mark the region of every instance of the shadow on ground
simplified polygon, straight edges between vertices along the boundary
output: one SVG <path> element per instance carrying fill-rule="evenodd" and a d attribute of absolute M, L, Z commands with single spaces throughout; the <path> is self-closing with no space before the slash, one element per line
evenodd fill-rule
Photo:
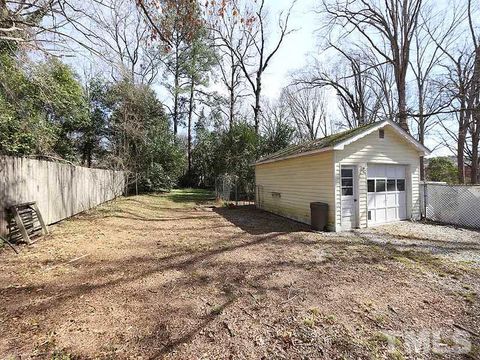
<path fill-rule="evenodd" d="M 187 192 L 182 194 L 137 197 L 124 199 L 102 211 L 68 221 L 54 230 L 52 236 L 25 250 L 18 258 L 0 258 L 0 315 L 5 336 L 0 339 L 0 356 L 47 357 L 55 353 L 69 354 L 83 358 L 162 358 L 189 359 L 201 356 L 212 358 L 368 358 L 387 355 L 387 344 L 371 340 L 379 330 L 401 330 L 422 327 L 438 328 L 455 321 L 474 329 L 480 322 L 480 309 L 477 298 L 471 294 L 479 288 L 478 274 L 415 252 L 405 253 L 391 246 L 382 246 L 355 234 L 319 234 L 310 232 L 308 226 L 248 206 L 233 208 L 198 206 L 208 204 L 208 198 Z M 174 206 L 192 203 L 181 210 Z"/>
<path fill-rule="evenodd" d="M 307 225 L 257 209 L 254 205 L 245 205 L 232 208 L 226 207 L 218 207 L 214 208 L 214 212 L 224 218 L 235 226 L 241 229 L 251 235 L 259 235 L 277 232 L 289 233 L 310 231 L 310 227 Z"/>

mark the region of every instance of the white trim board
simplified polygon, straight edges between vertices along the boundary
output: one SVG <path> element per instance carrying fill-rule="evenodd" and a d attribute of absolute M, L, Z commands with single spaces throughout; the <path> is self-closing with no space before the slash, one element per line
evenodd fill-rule
<path fill-rule="evenodd" d="M 343 150 L 345 146 L 350 144 L 388 125 L 390 125 L 397 134 L 406 140 L 410 143 L 420 152 L 424 153 L 424 156 L 428 155 L 432 152 L 409 134 L 407 133 L 394 122 L 390 120 L 384 120 L 376 125 L 360 133 L 337 144 L 332 148 L 335 150 Z"/>

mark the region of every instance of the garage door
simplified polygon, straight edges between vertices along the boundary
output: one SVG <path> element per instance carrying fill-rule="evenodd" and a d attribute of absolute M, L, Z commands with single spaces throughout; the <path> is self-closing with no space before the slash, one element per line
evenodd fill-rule
<path fill-rule="evenodd" d="M 367 181 L 368 189 L 368 224 L 371 225 L 384 223 L 406 219 L 406 167 L 399 165 L 388 165 L 368 164 L 368 177 Z"/>

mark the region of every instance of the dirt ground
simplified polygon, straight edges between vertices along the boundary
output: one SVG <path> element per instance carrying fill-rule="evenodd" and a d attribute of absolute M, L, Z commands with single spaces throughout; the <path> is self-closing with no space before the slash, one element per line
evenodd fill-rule
<path fill-rule="evenodd" d="M 469 258 L 440 255 L 411 246 L 404 248 L 390 241 L 379 241 L 383 236 L 405 242 L 410 236 L 397 232 L 387 233 L 388 229 L 376 228 L 373 236 L 361 232 L 340 234 L 311 232 L 306 226 L 248 207 L 231 208 L 211 205 L 208 193 L 197 191 L 178 191 L 165 195 L 123 198 L 51 227 L 51 234 L 31 246 L 21 246 L 18 257 L 6 247 L 0 251 L 0 358 L 11 359 L 131 359 L 411 359 L 480 359 L 480 270 L 477 263 Z M 470 251 L 479 252 L 480 233 L 471 232 Z M 428 228 L 419 240 L 428 241 Z"/>

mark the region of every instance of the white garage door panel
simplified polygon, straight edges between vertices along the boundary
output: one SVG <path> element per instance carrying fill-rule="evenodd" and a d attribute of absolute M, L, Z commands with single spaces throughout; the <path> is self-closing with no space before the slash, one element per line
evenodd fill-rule
<path fill-rule="evenodd" d="M 372 164 L 368 164 L 368 169 L 367 173 L 369 178 L 379 178 L 383 179 L 387 178 L 405 178 L 406 170 L 404 165 L 390 165 Z"/>
<path fill-rule="evenodd" d="M 375 211 L 375 215 L 374 219 L 376 223 L 382 223 L 386 222 L 386 210 L 384 209 L 378 209 L 376 210 Z"/>
<path fill-rule="evenodd" d="M 406 192 L 404 188 L 406 183 L 406 167 L 402 165 L 389 165 L 369 164 L 367 174 L 369 183 L 368 200 L 368 212 L 369 216 L 368 221 L 369 224 L 378 224 L 401 220 L 406 218 Z"/>
<path fill-rule="evenodd" d="M 394 193 L 387 193 L 386 197 L 387 201 L 387 207 L 394 207 L 398 205 L 398 195 Z"/>
<path fill-rule="evenodd" d="M 375 194 L 375 208 L 385 208 L 386 206 L 386 195 L 381 193 L 377 194 Z"/>
<path fill-rule="evenodd" d="M 388 208 L 387 211 L 387 219 L 397 219 L 398 217 L 397 213 L 397 209 L 395 208 Z"/>

